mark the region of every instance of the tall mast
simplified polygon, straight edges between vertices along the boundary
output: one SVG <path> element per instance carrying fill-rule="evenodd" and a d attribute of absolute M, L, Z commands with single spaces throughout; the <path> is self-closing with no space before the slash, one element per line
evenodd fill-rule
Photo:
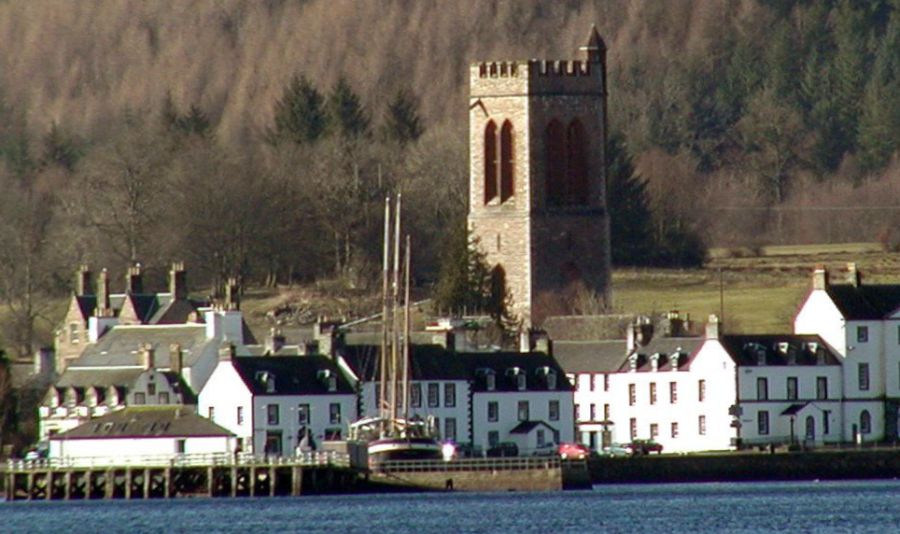
<path fill-rule="evenodd" d="M 407 233 L 405 240 L 405 248 L 404 275 L 405 279 L 404 302 L 403 348 L 402 387 L 404 421 L 409 421 L 409 408 L 410 354 L 410 300 L 411 252 L 410 237 Z"/>
<path fill-rule="evenodd" d="M 389 280 L 390 276 L 390 229 L 391 221 L 390 198 L 389 196 L 385 198 L 385 215 L 384 224 L 382 290 L 382 330 L 381 349 L 379 361 L 379 401 L 378 406 L 380 415 L 383 419 L 387 414 L 386 406 L 387 398 L 387 359 L 389 322 L 391 318 L 389 314 L 390 308 Z"/>
<path fill-rule="evenodd" d="M 390 366 L 390 412 L 392 424 L 396 428 L 398 391 L 397 375 L 398 376 L 399 322 L 400 278 L 400 236 L 402 193 L 398 193 L 395 211 L 393 260 L 393 294 L 392 309 L 394 317 L 392 319 L 392 350 Z"/>

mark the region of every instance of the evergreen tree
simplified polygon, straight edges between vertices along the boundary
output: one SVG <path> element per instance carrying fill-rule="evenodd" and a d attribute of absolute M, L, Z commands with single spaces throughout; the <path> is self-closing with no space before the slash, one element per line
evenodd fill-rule
<path fill-rule="evenodd" d="M 281 98 L 276 103 L 274 109 L 274 126 L 268 130 L 267 140 L 271 143 L 276 144 L 281 141 L 288 141 L 298 144 L 305 144 L 317 142 L 325 133 L 328 125 L 328 117 L 323 98 L 316 88 L 304 77 L 295 75 L 286 87 Z"/>
<path fill-rule="evenodd" d="M 196 135 L 208 139 L 211 135 L 211 124 L 207 114 L 198 106 L 192 103 L 187 114 L 176 119 L 175 126 L 181 132 L 188 135 Z"/>
<path fill-rule="evenodd" d="M 883 167 L 900 144 L 900 91 L 897 90 L 900 83 L 900 12 L 895 11 L 891 17 L 877 51 L 872 74 L 867 85 L 863 102 L 859 134 L 859 158 L 861 167 L 864 172 L 873 172 Z"/>
<path fill-rule="evenodd" d="M 618 266 L 635 265 L 648 265 L 653 263 L 654 246 L 652 231 L 652 217 L 648 202 L 645 181 L 635 173 L 631 158 L 620 136 L 612 135 L 607 145 L 607 194 L 609 210 L 612 257 L 613 264 Z"/>
<path fill-rule="evenodd" d="M 416 141 L 424 132 L 424 127 L 418 113 L 418 102 L 407 90 L 400 89 L 388 107 L 383 128 L 385 137 L 402 145 Z"/>
<path fill-rule="evenodd" d="M 849 151 L 853 151 L 856 147 L 862 98 L 866 83 L 866 74 L 868 65 L 867 48 L 868 30 L 863 10 L 855 8 L 851 0 L 843 0 L 838 8 L 834 33 L 837 47 L 833 65 L 834 84 L 837 116 L 837 124 L 833 131 L 834 137 L 834 147 L 842 154 Z"/>
<path fill-rule="evenodd" d="M 349 139 L 365 136 L 369 133 L 370 119 L 358 96 L 344 77 L 340 77 L 334 87 L 329 97 L 328 105 L 332 123 L 336 125 L 342 137 Z"/>
<path fill-rule="evenodd" d="M 167 91 L 162 104 L 160 112 L 160 122 L 164 131 L 173 131 L 177 128 L 177 124 L 180 116 L 180 112 L 171 95 L 171 91 Z"/>
<path fill-rule="evenodd" d="M 74 141 L 65 134 L 55 121 L 43 138 L 43 148 L 42 161 L 44 165 L 56 165 L 71 173 L 74 170 L 75 166 L 81 155 L 79 151 L 75 146 Z"/>
<path fill-rule="evenodd" d="M 487 311 L 490 306 L 492 288 L 491 283 L 491 273 L 484 254 L 479 248 L 479 243 L 470 234 L 464 225 L 455 225 L 447 235 L 440 259 L 439 277 L 433 295 L 436 312 L 460 315 L 466 312 Z"/>

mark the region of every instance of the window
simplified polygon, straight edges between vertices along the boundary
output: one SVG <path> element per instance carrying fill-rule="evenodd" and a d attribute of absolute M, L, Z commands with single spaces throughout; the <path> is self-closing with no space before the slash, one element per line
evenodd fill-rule
<path fill-rule="evenodd" d="M 147 394 L 150 396 L 155 396 L 157 392 L 156 388 L 156 384 L 150 381 L 147 385 Z"/>
<path fill-rule="evenodd" d="M 410 394 L 411 398 L 410 402 L 411 406 L 416 408 L 421 407 L 421 396 L 422 398 L 421 384 L 415 383 L 411 385 Z"/>
<path fill-rule="evenodd" d="M 767 378 L 763 377 L 757 377 L 757 400 L 768 400 L 768 387 Z"/>
<path fill-rule="evenodd" d="M 529 401 L 519 401 L 517 409 L 518 419 L 520 421 L 529 421 Z"/>
<path fill-rule="evenodd" d="M 492 121 L 489 121 L 485 129 L 484 140 L 484 178 L 485 182 L 484 187 L 484 203 L 487 204 L 497 197 L 498 191 L 497 187 L 498 167 L 497 132 L 496 124 Z"/>
<path fill-rule="evenodd" d="M 329 420 L 330 424 L 341 424 L 341 407 L 340 403 L 330 403 L 329 408 Z"/>
<path fill-rule="evenodd" d="M 609 390 L 609 374 L 603 374 L 603 388 L 604 392 L 608 392 Z"/>
<path fill-rule="evenodd" d="M 815 439 L 815 419 L 812 415 L 806 416 L 805 425 L 805 439 L 810 441 Z"/>
<path fill-rule="evenodd" d="M 858 386 L 861 391 L 865 391 L 869 389 L 869 363 L 858 363 Z"/>
<path fill-rule="evenodd" d="M 159 404 L 169 404 L 170 402 L 170 396 L 168 392 L 160 392 L 158 396 L 159 398 Z"/>
<path fill-rule="evenodd" d="M 817 377 L 816 384 L 816 398 L 819 400 L 823 400 L 828 398 L 828 381 L 827 377 Z"/>
<path fill-rule="evenodd" d="M 264 451 L 267 454 L 276 455 L 280 455 L 282 451 L 282 431 L 267 431 Z M 277 409 L 277 405 L 268 405 L 271 406 L 276 406 Z"/>
<path fill-rule="evenodd" d="M 300 404 L 297 409 L 298 419 L 298 424 L 302 425 L 306 425 L 310 423 L 310 404 Z"/>
<path fill-rule="evenodd" d="M 656 383 L 650 383 L 649 386 L 649 403 L 652 405 L 656 404 L 657 396 Z"/>
<path fill-rule="evenodd" d="M 145 393 L 141 392 L 136 392 L 134 396 L 134 404 L 137 405 L 142 405 L 146 404 L 146 400 Z"/>
<path fill-rule="evenodd" d="M 428 383 L 428 407 L 439 407 L 439 384 L 435 383 Z"/>
<path fill-rule="evenodd" d="M 823 425 L 822 423 L 823 434 L 830 434 L 830 418 L 831 412 L 828 410 L 823 410 Z"/>
<path fill-rule="evenodd" d="M 559 400 L 550 400 L 548 408 L 549 416 L 550 421 L 559 421 Z M 593 412 L 594 405 L 591 405 Z"/>
<path fill-rule="evenodd" d="M 546 445 L 546 441 L 545 432 L 543 429 L 539 429 L 536 433 L 536 443 L 538 448 L 544 447 Z"/>
<path fill-rule="evenodd" d="M 501 131 L 500 146 L 501 150 L 500 173 L 500 202 L 504 202 L 513 196 L 514 192 L 514 148 L 513 129 L 512 124 L 508 121 L 504 121 Z"/>
<path fill-rule="evenodd" d="M 768 411 L 759 411 L 757 415 L 758 435 L 769 435 L 769 415 Z"/>
<path fill-rule="evenodd" d="M 698 434 L 701 435 L 706 435 L 706 419 L 705 415 L 701 415 L 699 416 L 698 417 Z"/>
<path fill-rule="evenodd" d="M 499 419 L 499 406 L 498 402 L 494 401 L 490 401 L 487 405 L 488 419 L 489 422 L 497 422 Z"/>
<path fill-rule="evenodd" d="M 574 411 L 575 419 L 580 421 L 582 418 L 582 413 L 581 406 L 579 403 L 575 403 L 574 406 Z"/>
<path fill-rule="evenodd" d="M 698 380 L 698 402 L 705 402 L 706 392 L 706 383 L 704 379 Z"/>
<path fill-rule="evenodd" d="M 674 405 L 677 401 L 677 383 L 675 382 L 670 382 L 669 385 L 669 391 L 670 403 Z"/>
<path fill-rule="evenodd" d="M 868 326 L 857 326 L 857 343 L 864 343 L 868 342 Z"/>
<path fill-rule="evenodd" d="M 593 376 L 589 374 L 585 374 L 587 375 L 580 375 L 587 381 L 588 385 L 588 389 L 593 392 L 595 390 L 595 386 Z"/>
<path fill-rule="evenodd" d="M 787 392 L 787 400 L 798 400 L 798 381 L 797 377 L 787 377 L 787 382 L 786 386 Z"/>
<path fill-rule="evenodd" d="M 456 418 L 449 417 L 445 418 L 444 425 L 444 439 L 452 441 L 456 441 L 456 432 L 457 428 L 456 423 Z"/>
<path fill-rule="evenodd" d="M 546 374 L 546 381 L 548 390 L 555 390 L 557 383 L 556 377 L 557 377 L 556 373 L 551 371 Z M 591 383 L 591 389 L 593 392 L 593 380 Z"/>
<path fill-rule="evenodd" d="M 69 343 L 75 344 L 79 343 L 79 327 L 78 323 L 70 323 L 69 328 Z"/>
<path fill-rule="evenodd" d="M 659 433 L 658 425 L 657 423 L 653 423 L 651 424 L 650 425 L 650 437 L 651 439 L 655 439 L 657 438 Z"/>
<path fill-rule="evenodd" d="M 678 424 L 677 422 L 672 422 L 671 425 L 671 437 L 673 438 L 677 438 L 679 433 Z"/>
<path fill-rule="evenodd" d="M 451 383 L 446 383 L 444 386 L 444 407 L 455 407 L 456 403 L 455 384 Z"/>
<path fill-rule="evenodd" d="M 629 430 L 630 432 L 630 437 L 632 440 L 636 439 L 637 435 L 637 419 L 635 418 L 630 418 Z"/>
<path fill-rule="evenodd" d="M 486 383 L 486 387 L 487 391 L 494 391 L 496 387 L 496 376 L 492 373 L 488 373 L 485 377 Z"/>
<path fill-rule="evenodd" d="M 592 403 L 591 403 L 589 407 L 590 410 L 589 415 L 589 420 L 592 421 L 596 421 L 596 404 Z"/>
<path fill-rule="evenodd" d="M 267 423 L 270 425 L 279 425 L 279 406 L 276 404 L 270 404 L 266 406 L 267 414 Z"/>
<path fill-rule="evenodd" d="M 636 403 L 636 388 L 635 384 L 629 384 L 628 388 L 629 400 L 629 405 L 633 407 Z"/>
<path fill-rule="evenodd" d="M 239 405 L 236 409 L 236 417 L 237 425 L 242 425 L 244 421 L 244 414 L 243 407 Z"/>
<path fill-rule="evenodd" d="M 604 421 L 609 421 L 610 419 L 610 404 L 604 404 L 604 411 L 603 409 L 604 415 Z"/>
<path fill-rule="evenodd" d="M 860 433 L 863 434 L 867 434 L 871 433 L 871 415 L 867 410 L 863 410 L 860 415 L 859 423 Z"/>
<path fill-rule="evenodd" d="M 489 448 L 493 448 L 498 446 L 499 442 L 499 431 L 489 431 L 487 435 L 487 439 Z"/>
<path fill-rule="evenodd" d="M 177 439 L 176 442 L 176 453 L 180 454 L 184 454 L 186 451 L 186 440 L 184 439 Z"/>
<path fill-rule="evenodd" d="M 333 427 L 329 428 L 326 428 L 323 433 L 324 435 L 324 440 L 329 441 L 340 441 L 342 438 L 342 429 L 339 427 Z"/>
<path fill-rule="evenodd" d="M 587 203 L 587 161 L 585 147 L 585 137 L 583 127 L 579 121 L 573 120 L 568 127 L 566 139 L 567 144 L 566 179 L 568 187 L 568 194 L 567 203 L 577 205 Z"/>
<path fill-rule="evenodd" d="M 517 389 L 520 391 L 524 391 L 526 388 L 526 375 L 521 372 L 516 375 L 517 385 Z"/>
<path fill-rule="evenodd" d="M 215 419 L 215 407 L 213 406 L 209 406 L 208 409 L 208 416 L 207 414 L 208 419 L 212 420 L 213 422 Z"/>

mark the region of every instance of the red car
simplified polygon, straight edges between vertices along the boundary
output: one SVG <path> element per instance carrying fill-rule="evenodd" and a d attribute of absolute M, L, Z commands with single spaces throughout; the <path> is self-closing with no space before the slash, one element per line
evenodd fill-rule
<path fill-rule="evenodd" d="M 590 450 L 585 445 L 577 443 L 561 443 L 558 448 L 558 452 L 561 459 L 573 459 L 582 460 L 586 458 L 590 455 Z"/>

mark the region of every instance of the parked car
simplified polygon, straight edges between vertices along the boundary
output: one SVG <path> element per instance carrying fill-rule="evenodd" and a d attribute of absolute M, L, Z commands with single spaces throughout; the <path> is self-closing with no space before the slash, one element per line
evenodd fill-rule
<path fill-rule="evenodd" d="M 561 443 L 558 447 L 558 453 L 561 459 L 574 459 L 581 460 L 587 458 L 590 454 L 591 451 L 585 445 L 578 443 Z"/>
<path fill-rule="evenodd" d="M 502 442 L 493 447 L 489 448 L 485 454 L 489 457 L 511 457 L 518 456 L 519 452 L 518 447 L 514 442 Z"/>
<path fill-rule="evenodd" d="M 652 453 L 660 454 L 663 449 L 663 445 L 651 440 L 632 440 L 631 447 L 634 455 L 646 455 Z"/>
<path fill-rule="evenodd" d="M 483 449 L 481 447 L 468 444 L 459 444 L 456 449 L 457 457 L 462 458 L 479 458 L 485 456 Z"/>
<path fill-rule="evenodd" d="M 558 449 L 556 444 L 552 443 L 548 443 L 533 450 L 533 456 L 556 456 L 558 453 Z"/>
<path fill-rule="evenodd" d="M 602 448 L 602 452 L 605 456 L 616 457 L 622 457 L 631 456 L 634 454 L 634 450 L 630 444 L 623 444 L 613 443 L 609 445 Z"/>

